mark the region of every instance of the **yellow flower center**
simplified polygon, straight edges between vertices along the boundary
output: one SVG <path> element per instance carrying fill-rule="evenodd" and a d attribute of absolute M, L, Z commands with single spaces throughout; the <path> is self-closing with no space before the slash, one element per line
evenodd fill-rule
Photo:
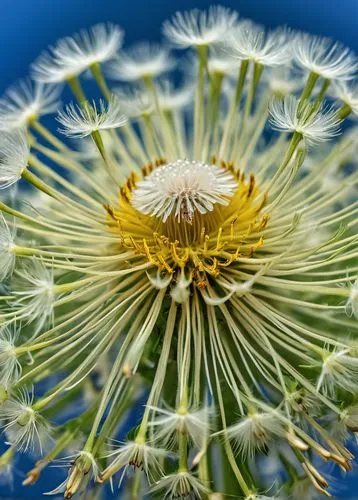
<path fill-rule="evenodd" d="M 267 223 L 268 217 L 261 212 L 267 201 L 267 194 L 261 193 L 253 176 L 246 180 L 244 175 L 234 168 L 234 164 L 221 161 L 218 166 L 216 159 L 212 158 L 211 169 L 221 168 L 224 173 L 230 173 L 235 184 L 230 196 L 226 196 L 225 204 L 213 203 L 211 209 L 207 211 L 195 209 L 187 216 L 184 208 L 178 221 L 178 211 L 174 210 L 164 218 L 148 213 L 144 213 L 134 206 L 133 199 L 140 184 L 157 169 L 165 168 L 166 162 L 161 160 L 142 168 L 142 178 L 132 174 L 125 185 L 121 187 L 118 206 L 105 206 L 109 216 L 108 224 L 111 230 L 119 232 L 122 248 L 131 248 L 139 255 L 143 256 L 160 270 L 173 273 L 183 269 L 200 286 L 205 286 L 205 272 L 216 277 L 220 272 L 220 268 L 229 266 L 241 256 L 251 256 L 263 243 L 262 232 Z"/>

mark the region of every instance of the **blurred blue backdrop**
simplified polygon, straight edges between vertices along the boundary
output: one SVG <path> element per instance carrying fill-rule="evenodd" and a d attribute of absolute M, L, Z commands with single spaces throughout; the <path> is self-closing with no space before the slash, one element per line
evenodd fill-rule
<path fill-rule="evenodd" d="M 140 39 L 159 40 L 161 23 L 175 11 L 196 7 L 204 8 L 215 2 L 208 0 L 180 0 L 169 2 L 152 0 L 0 0 L 0 45 L 3 49 L 0 55 L 0 92 L 15 80 L 27 74 L 29 65 L 46 46 L 62 36 L 69 35 L 78 30 L 102 21 L 112 21 L 120 24 L 126 30 L 126 43 L 129 44 Z M 221 3 L 237 9 L 244 17 L 249 17 L 271 28 L 281 24 L 287 24 L 294 28 L 332 37 L 340 40 L 358 52 L 358 0 L 228 0 Z"/>
<path fill-rule="evenodd" d="M 161 40 L 160 28 L 163 21 L 177 10 L 183 10 L 195 7 L 206 8 L 212 3 L 208 0 L 180 0 L 169 2 L 152 0 L 0 0 L 0 46 L 2 50 L 0 54 L 0 94 L 16 80 L 27 75 L 30 64 L 47 45 L 54 43 L 57 39 L 102 21 L 110 21 L 120 24 L 126 33 L 125 41 L 126 45 L 142 39 Z M 341 41 L 358 52 L 358 0 L 228 0 L 218 2 L 236 9 L 245 17 L 249 17 L 269 27 L 287 24 L 293 28 L 331 37 Z M 0 500 L 11 499 L 18 500 L 47 498 L 40 494 L 54 486 L 53 475 L 57 476 L 55 481 L 62 482 L 63 476 L 55 469 L 45 471 L 42 481 L 35 486 L 28 488 L 21 488 L 22 476 L 15 471 L 14 486 L 12 490 L 0 484 Z M 358 481 L 352 473 L 344 482 L 348 487 L 340 489 L 340 479 L 335 483 L 338 499 L 358 500 Z M 27 470 L 32 467 L 29 459 L 22 459 L 16 464 L 18 469 Z M 51 475 L 51 485 L 48 479 Z"/>

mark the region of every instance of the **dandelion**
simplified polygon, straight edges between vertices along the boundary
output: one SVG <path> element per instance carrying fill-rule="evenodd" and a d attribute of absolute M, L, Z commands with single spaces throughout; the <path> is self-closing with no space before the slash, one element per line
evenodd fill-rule
<path fill-rule="evenodd" d="M 169 498 L 169 499 L 180 498 L 187 498 L 200 499 L 210 491 L 193 475 L 187 472 L 180 472 L 163 477 L 152 489 L 153 494 L 161 491 L 164 499 Z"/>
<path fill-rule="evenodd" d="M 22 80 L 17 84 L 9 88 L 6 92 L 4 97 L 0 101 L 0 129 L 7 130 L 23 128 L 31 124 L 42 116 L 56 112 L 59 106 L 59 96 L 61 92 L 61 87 L 52 85 L 44 85 L 40 83 L 33 83 L 28 80 Z"/>
<path fill-rule="evenodd" d="M 274 129 L 279 131 L 295 133 L 299 134 L 309 143 L 323 142 L 329 140 L 333 137 L 338 134 L 338 129 L 339 121 L 337 115 L 333 109 L 324 110 L 320 109 L 316 110 L 308 106 L 300 107 L 300 102 L 292 96 L 288 96 L 282 100 L 277 100 L 272 101 L 270 109 L 271 117 L 271 123 Z"/>
<path fill-rule="evenodd" d="M 16 449 L 23 452 L 30 451 L 38 451 L 42 453 L 50 438 L 50 427 L 43 417 L 32 408 L 33 398 L 26 390 L 23 390 L 16 395 L 3 403 L 0 407 L 0 418 L 2 422 L 2 427 L 5 433 L 8 443 Z"/>
<path fill-rule="evenodd" d="M 220 6 L 213 6 L 207 11 L 201 11 L 196 9 L 182 13 L 178 11 L 171 21 L 166 21 L 163 26 L 163 32 L 170 42 L 179 48 L 186 48 L 192 46 L 206 46 L 220 42 L 228 30 L 236 24 L 238 17 L 237 13 L 227 8 Z"/>
<path fill-rule="evenodd" d="M 14 451 L 12 448 L 8 448 L 0 457 L 0 484 L 3 488 L 5 486 L 13 490 L 14 484 L 14 476 L 13 463 Z"/>
<path fill-rule="evenodd" d="M 356 433 L 357 353 L 355 338 L 357 331 L 357 140 L 345 119 L 355 114 L 354 87 L 344 82 L 353 76 L 354 57 L 339 45 L 306 41 L 286 28 L 271 32 L 248 21 L 237 21 L 239 15 L 221 6 L 177 15 L 163 27 L 166 38 L 177 48 L 195 48 L 186 59 L 195 71 L 195 85 L 176 86 L 176 59 L 167 47 L 144 43 L 117 54 L 123 33 L 117 28 L 104 24 L 58 43 L 33 67 L 39 81 L 66 81 L 75 101 L 56 115 L 62 132 L 77 143 L 65 142 L 42 126 L 42 116 L 60 97 L 43 85 L 39 107 L 29 113 L 39 87 L 33 86 L 30 98 L 10 106 L 11 95 L 2 107 L 1 121 L 15 124 L 13 132 L 0 134 L 0 320 L 0 414 L 4 441 L 10 444 L 15 460 L 18 451 L 39 454 L 24 484 L 35 482 L 44 466 L 61 463 L 69 470 L 65 480 L 52 494 L 95 496 L 119 473 L 119 495 L 137 498 L 224 498 L 233 493 L 239 498 L 263 498 L 270 495 L 258 458 L 264 453 L 279 459 L 274 495 L 296 496 L 298 482 L 328 496 L 329 482 L 316 465 L 322 459 L 349 472 L 353 461 L 349 438 Z M 95 102 L 84 73 L 91 71 L 104 99 Z M 61 461 L 66 449 L 81 438 L 80 451 Z M 298 78 L 292 68 L 292 60 L 306 69 Z M 107 75 L 128 83 L 118 90 Z M 128 417 L 136 407 L 136 423 Z M 44 451 L 50 435 L 51 448 Z"/>
<path fill-rule="evenodd" d="M 327 79 L 348 80 L 353 78 L 357 70 L 357 62 L 356 58 L 352 52 L 341 44 L 337 42 L 333 42 L 328 38 L 313 36 L 306 33 L 296 35 L 294 42 L 295 43 L 294 60 L 298 66 L 315 74 Z"/>
<path fill-rule="evenodd" d="M 211 433 L 212 427 L 210 420 L 212 413 L 208 408 L 201 409 L 196 411 L 189 409 L 174 411 L 166 410 L 162 408 L 152 408 L 157 416 L 155 420 L 153 420 L 149 423 L 156 441 L 163 442 L 168 445 L 173 444 L 173 440 L 175 441 L 177 433 L 182 434 L 187 434 L 198 449 L 200 449 L 207 436 Z"/>
<path fill-rule="evenodd" d="M 40 330 L 48 321 L 53 322 L 53 310 L 55 297 L 55 293 L 53 271 L 45 266 L 41 260 L 35 258 L 24 263 L 21 273 L 16 274 L 13 280 L 13 292 L 16 298 L 16 302 L 14 304 L 14 308 L 18 310 L 17 317 L 37 324 L 37 329 Z"/>
<path fill-rule="evenodd" d="M 168 455 L 167 451 L 164 449 L 158 448 L 145 443 L 141 443 L 133 441 L 125 444 L 107 454 L 106 457 L 111 459 L 111 463 L 101 475 L 101 481 L 105 480 L 112 476 L 116 472 L 123 469 L 121 482 L 128 468 L 131 468 L 135 470 L 143 470 L 147 477 L 151 480 L 156 477 L 160 477 L 163 473 L 160 461 Z"/>
<path fill-rule="evenodd" d="M 348 114 L 352 113 L 355 117 L 358 113 L 358 92 L 357 87 L 350 83 L 343 81 L 338 80 L 334 82 L 331 89 L 331 93 L 343 103 L 345 108 L 341 112 L 341 117 L 343 112 Z"/>
<path fill-rule="evenodd" d="M 17 356 L 15 343 L 18 339 L 19 330 L 13 327 L 5 327 L 0 329 L 0 385 L 6 388 L 11 388 L 15 381 L 20 377 L 22 368 Z"/>
<path fill-rule="evenodd" d="M 119 101 L 124 114 L 126 116 L 133 119 L 138 118 L 148 117 L 153 114 L 155 108 L 155 104 L 152 97 L 146 92 L 139 88 L 132 87 L 128 88 L 117 88 L 116 93 L 119 97 Z"/>
<path fill-rule="evenodd" d="M 278 436 L 282 435 L 282 426 L 280 421 L 274 413 L 265 413 L 253 412 L 246 417 L 245 417 L 239 422 L 228 428 L 228 435 L 230 439 L 234 440 L 236 446 L 241 456 L 245 457 L 253 457 L 256 450 L 263 450 L 265 446 L 269 443 L 269 440 Z"/>
<path fill-rule="evenodd" d="M 161 167 L 156 170 L 142 181 L 135 192 L 132 203 L 134 207 L 144 214 L 160 217 L 165 223 L 172 214 L 179 223 L 184 219 L 192 221 L 195 211 L 204 214 L 213 210 L 215 204 L 228 205 L 228 199 L 237 186 L 234 177 L 222 168 L 215 166 L 210 166 L 202 162 L 179 160 Z"/>
<path fill-rule="evenodd" d="M 98 111 L 95 101 L 92 105 L 81 107 L 72 104 L 66 107 L 64 112 L 59 112 L 57 119 L 62 126 L 61 132 L 70 137 L 77 138 L 83 138 L 95 132 L 105 130 L 115 129 L 124 126 L 127 121 L 126 117 L 121 114 L 118 100 L 113 96 L 107 105 L 103 100 L 100 100 Z"/>
<path fill-rule="evenodd" d="M 9 226 L 6 220 L 2 214 L 0 214 L 0 268 L 0 282 L 4 281 L 8 277 L 12 274 L 15 264 L 15 260 L 16 258 L 14 252 L 13 253 L 14 240 L 16 232 L 14 228 L 12 230 Z"/>
<path fill-rule="evenodd" d="M 350 286 L 350 291 L 348 299 L 346 305 L 346 312 L 348 316 L 352 316 L 352 315 L 356 318 L 358 318 L 358 279 L 356 279 Z"/>
<path fill-rule="evenodd" d="M 169 51 L 165 48 L 155 44 L 139 43 L 126 51 L 122 51 L 120 55 L 114 60 L 112 64 L 108 66 L 107 73 L 112 79 L 130 82 L 140 80 L 147 78 L 154 78 L 171 70 L 174 65 L 174 59 L 170 56 Z"/>
<path fill-rule="evenodd" d="M 186 84 L 180 88 L 176 88 L 172 85 L 170 81 L 166 80 L 160 82 L 160 86 L 158 90 L 158 100 L 159 106 L 163 111 L 168 113 L 185 108 L 192 102 L 193 96 L 193 88 L 191 84 Z"/>
<path fill-rule="evenodd" d="M 292 56 L 290 32 L 280 29 L 266 34 L 263 28 L 247 21 L 241 21 L 235 30 L 229 31 L 223 46 L 225 52 L 235 60 L 250 60 L 262 65 L 273 67 L 280 66 L 288 63 Z"/>
<path fill-rule="evenodd" d="M 70 79 L 77 76 L 89 68 L 104 62 L 108 62 L 116 56 L 118 51 L 121 46 L 123 36 L 122 31 L 119 27 L 112 24 L 98 24 L 88 31 L 84 30 L 72 37 L 67 37 L 58 41 L 55 46 L 51 47 L 48 52 L 43 52 L 32 66 L 32 74 L 35 80 L 46 83 L 56 83 Z"/>
<path fill-rule="evenodd" d="M 0 189 L 8 188 L 17 182 L 28 165 L 28 161 L 30 152 L 30 148 L 28 144 L 23 129 L 9 133 L 5 132 L 0 132 L 0 146 L 1 150 L 0 167 Z"/>
<path fill-rule="evenodd" d="M 338 388 L 346 389 L 348 392 L 355 391 L 358 366 L 358 360 L 350 353 L 349 349 L 341 349 L 326 354 L 323 361 L 320 375 L 317 382 L 317 389 L 329 394 L 333 394 Z"/>

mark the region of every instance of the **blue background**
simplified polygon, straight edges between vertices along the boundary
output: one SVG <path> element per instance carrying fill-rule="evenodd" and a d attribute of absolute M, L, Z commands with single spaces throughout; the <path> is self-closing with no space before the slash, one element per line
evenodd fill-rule
<path fill-rule="evenodd" d="M 142 39 L 161 40 L 160 29 L 162 22 L 176 11 L 195 7 L 206 8 L 212 3 L 208 0 L 179 0 L 171 2 L 167 0 L 87 0 L 0 0 L 0 94 L 17 79 L 27 75 L 30 64 L 47 45 L 54 43 L 57 39 L 102 21 L 110 21 L 120 24 L 126 33 L 125 41 L 126 45 Z M 268 27 L 275 27 L 284 23 L 294 28 L 331 37 L 341 41 L 358 52 L 358 0 L 243 0 L 220 2 L 226 5 L 235 8 L 245 17 L 250 17 Z M 54 474 L 58 485 L 61 478 L 55 468 L 45 471 L 42 481 L 34 487 L 21 488 L 22 476 L 15 473 L 15 485 L 12 492 L 1 486 L 0 499 L 41 499 L 41 493 L 54 487 Z M 350 486 L 343 491 L 340 487 L 341 480 L 336 481 L 337 498 L 358 499 L 358 482 L 352 473 L 343 481 Z M 24 458 L 16 464 L 18 469 L 27 470 L 31 467 L 31 462 Z"/>

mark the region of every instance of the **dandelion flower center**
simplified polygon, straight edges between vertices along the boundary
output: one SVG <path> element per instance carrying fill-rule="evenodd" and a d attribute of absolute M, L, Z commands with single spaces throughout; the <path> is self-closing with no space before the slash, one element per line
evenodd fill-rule
<path fill-rule="evenodd" d="M 173 213 L 180 224 L 183 219 L 191 225 L 195 211 L 204 214 L 214 210 L 214 204 L 227 205 L 237 186 L 237 182 L 229 171 L 215 165 L 211 166 L 201 161 L 177 160 L 155 170 L 139 184 L 133 195 L 132 205 L 144 214 L 160 217 L 165 223 Z"/>
<path fill-rule="evenodd" d="M 253 175 L 247 180 L 233 164 L 223 161 L 218 164 L 214 156 L 211 164 L 193 160 L 178 160 L 168 163 L 163 159 L 142 168 L 143 177 L 137 180 L 133 174 L 121 189 L 118 207 L 106 206 L 108 213 L 115 222 L 115 232 L 119 230 L 122 244 L 145 256 L 151 264 L 156 264 L 159 270 L 172 273 L 177 269 L 184 269 L 192 274 L 208 273 L 214 276 L 218 275 L 221 267 L 226 266 L 235 261 L 239 255 L 251 255 L 262 243 L 261 232 L 267 222 L 267 218 L 262 212 L 266 199 L 265 193 L 260 193 Z"/>

